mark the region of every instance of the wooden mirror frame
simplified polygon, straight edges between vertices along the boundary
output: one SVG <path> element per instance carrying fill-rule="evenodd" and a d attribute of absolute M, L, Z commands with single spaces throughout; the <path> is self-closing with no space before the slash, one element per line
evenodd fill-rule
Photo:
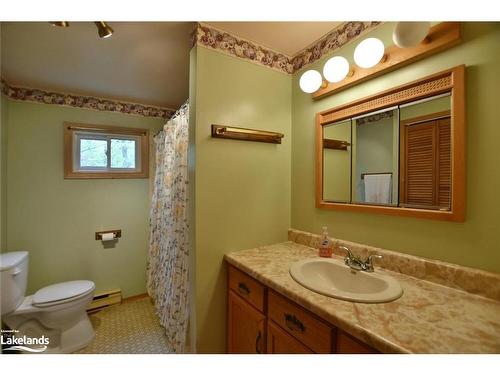
<path fill-rule="evenodd" d="M 382 92 L 316 114 L 316 207 L 337 210 L 374 213 L 461 222 L 465 220 L 465 123 L 465 65 L 455 67 Z M 399 105 L 441 94 L 451 92 L 451 142 L 452 146 L 451 175 L 451 210 L 443 211 L 415 208 L 370 205 L 368 204 L 331 202 L 323 200 L 323 126 L 392 106 Z"/>

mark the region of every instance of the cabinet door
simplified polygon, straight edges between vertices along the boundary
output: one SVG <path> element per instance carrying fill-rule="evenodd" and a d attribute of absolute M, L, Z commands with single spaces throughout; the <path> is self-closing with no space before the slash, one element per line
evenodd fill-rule
<path fill-rule="evenodd" d="M 256 354 L 265 353 L 266 337 L 265 327 L 266 317 L 261 313 L 231 290 L 229 290 L 228 295 L 228 353 L 249 354 Z"/>
<path fill-rule="evenodd" d="M 267 346 L 267 354 L 311 354 L 314 352 L 301 343 L 282 329 L 270 321 L 268 323 L 267 337 L 268 335 Z"/>
<path fill-rule="evenodd" d="M 345 333 L 338 330 L 337 341 L 337 353 L 342 354 L 373 354 L 378 353 L 378 351 L 364 343 Z"/>

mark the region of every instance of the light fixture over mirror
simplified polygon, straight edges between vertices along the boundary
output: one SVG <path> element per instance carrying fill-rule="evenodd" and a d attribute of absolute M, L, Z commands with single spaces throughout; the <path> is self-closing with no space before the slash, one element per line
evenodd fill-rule
<path fill-rule="evenodd" d="M 323 75 L 327 81 L 331 83 L 335 83 L 341 81 L 349 75 L 350 69 L 349 63 L 345 57 L 339 56 L 334 56 L 328 60 L 325 64 L 323 68 Z"/>
<path fill-rule="evenodd" d="M 421 43 L 425 39 L 429 32 L 430 28 L 430 22 L 398 22 L 395 27 L 392 35 L 393 41 L 395 45 L 401 48 L 408 48 L 413 47 Z"/>
<path fill-rule="evenodd" d="M 323 80 L 321 75 L 318 71 L 314 70 L 308 70 L 302 74 L 299 81 L 299 85 L 302 91 L 306 93 L 313 93 L 317 91 L 323 84 Z"/>
<path fill-rule="evenodd" d="M 380 62 L 384 58 L 385 48 L 383 43 L 380 39 L 374 38 L 367 38 L 358 44 L 354 52 L 354 60 L 357 65 L 362 68 L 370 68 L 374 66 Z"/>

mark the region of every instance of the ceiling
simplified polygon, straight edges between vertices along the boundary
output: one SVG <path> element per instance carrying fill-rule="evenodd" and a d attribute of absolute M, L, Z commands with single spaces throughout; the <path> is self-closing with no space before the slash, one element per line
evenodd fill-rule
<path fill-rule="evenodd" d="M 284 54 L 291 57 L 307 47 L 344 22 L 205 22 L 207 24 L 236 36 L 252 41 L 262 46 Z"/>
<path fill-rule="evenodd" d="M 115 32 L 109 39 L 99 39 L 94 22 L 71 22 L 68 28 L 55 27 L 46 22 L 1 22 L 1 75 L 10 85 L 121 100 L 176 109 L 188 98 L 190 34 L 195 24 L 188 22 L 108 22 Z M 208 22 L 214 27 L 292 57 L 342 23 L 340 22 Z"/>
<path fill-rule="evenodd" d="M 108 22 L 114 30 L 114 35 L 106 39 L 100 39 L 97 34 L 97 30 L 93 22 L 71 22 L 68 28 L 55 27 L 45 22 L 2 22 L 1 37 L 1 64 L 2 76 L 10 85 L 66 92 L 83 95 L 89 95 L 160 106 L 176 109 L 188 98 L 190 34 L 194 24 L 185 22 Z"/>

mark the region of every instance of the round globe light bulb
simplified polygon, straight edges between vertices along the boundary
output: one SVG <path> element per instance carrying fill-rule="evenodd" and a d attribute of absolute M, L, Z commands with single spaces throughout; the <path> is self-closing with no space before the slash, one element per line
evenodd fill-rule
<path fill-rule="evenodd" d="M 323 81 L 321 75 L 318 71 L 314 70 L 308 70 L 302 74 L 299 81 L 299 85 L 302 91 L 306 93 L 313 93 L 317 91 L 321 86 Z"/>
<path fill-rule="evenodd" d="M 357 65 L 362 68 L 370 68 L 374 66 L 381 61 L 384 55 L 385 49 L 384 45 L 382 41 L 376 38 L 367 38 L 358 44 L 354 52 L 354 60 Z"/>
<path fill-rule="evenodd" d="M 325 64 L 323 68 L 323 75 L 328 82 L 334 83 L 342 81 L 349 73 L 349 63 L 345 57 L 339 56 L 334 56 L 328 60 Z"/>
<path fill-rule="evenodd" d="M 417 45 L 423 41 L 428 34 L 430 28 L 431 22 L 398 22 L 395 27 L 393 33 L 393 40 L 396 46 L 402 48 L 406 48 L 413 47 Z"/>

